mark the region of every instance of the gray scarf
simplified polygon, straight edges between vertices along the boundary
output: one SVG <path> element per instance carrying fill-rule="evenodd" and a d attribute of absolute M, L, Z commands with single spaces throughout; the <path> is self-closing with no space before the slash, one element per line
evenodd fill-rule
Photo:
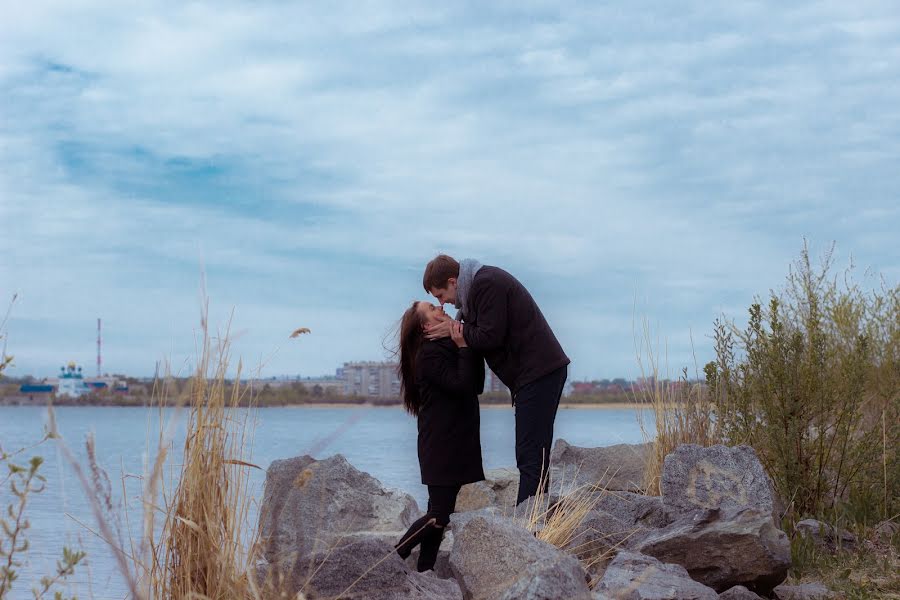
<path fill-rule="evenodd" d="M 457 294 L 455 306 L 458 310 L 457 316 L 457 320 L 464 320 L 465 316 L 469 311 L 468 300 L 468 296 L 472 286 L 475 274 L 483 265 L 475 259 L 463 259 L 460 263 L 459 275 L 457 279 Z"/>

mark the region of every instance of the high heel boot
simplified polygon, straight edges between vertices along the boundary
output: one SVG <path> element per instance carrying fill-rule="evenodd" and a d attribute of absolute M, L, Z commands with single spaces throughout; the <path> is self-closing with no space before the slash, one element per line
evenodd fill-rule
<path fill-rule="evenodd" d="M 434 568 L 441 543 L 444 535 L 445 527 L 434 524 L 428 526 L 425 536 L 424 536 L 421 541 L 417 566 L 417 572 L 423 572 Z"/>
<path fill-rule="evenodd" d="M 400 540 L 395 546 L 396 551 L 404 560 L 409 557 L 414 547 L 422 542 L 428 534 L 431 529 L 433 529 L 436 521 L 433 517 L 424 516 L 414 522 Z"/>

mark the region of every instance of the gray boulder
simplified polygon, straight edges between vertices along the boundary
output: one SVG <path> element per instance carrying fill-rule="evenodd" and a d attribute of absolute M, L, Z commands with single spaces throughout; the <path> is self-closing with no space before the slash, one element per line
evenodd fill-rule
<path fill-rule="evenodd" d="M 475 511 L 461 512 L 455 512 L 450 515 L 450 524 L 449 528 L 454 537 L 473 519 L 480 517 L 488 518 L 497 517 L 507 517 L 510 515 L 504 515 L 497 507 L 486 507 Z"/>
<path fill-rule="evenodd" d="M 594 600 L 716 600 L 719 596 L 714 590 L 691 579 L 686 570 L 679 565 L 665 564 L 651 557 L 631 552 L 620 552 L 607 568 L 603 577 L 594 588 Z"/>
<path fill-rule="evenodd" d="M 465 485 L 461 489 L 456 501 L 456 512 L 463 512 L 476 510 L 491 506 L 499 508 L 504 511 L 511 510 L 515 505 L 517 497 L 519 478 L 519 470 L 512 468 L 502 468 L 485 471 L 486 480 Z"/>
<path fill-rule="evenodd" d="M 327 599 L 358 600 L 462 600 L 462 594 L 457 583 L 453 580 L 441 579 L 429 573 L 418 573 L 410 569 L 390 544 L 375 538 L 355 542 L 327 551 L 318 552 L 310 555 L 308 564 L 298 564 L 293 572 L 291 592 L 302 591 L 307 600 Z"/>
<path fill-rule="evenodd" d="M 503 517 L 515 520 L 524 526 L 532 522 L 536 525 L 535 529 L 540 529 L 541 524 L 545 522 L 549 514 L 549 500 L 547 496 L 539 498 L 532 496 L 520 504 L 509 508 L 502 508 L 494 505 L 464 512 L 454 512 L 451 516 L 451 530 L 460 529 L 471 519 L 478 516 L 492 516 Z"/>
<path fill-rule="evenodd" d="M 826 599 L 837 598 L 836 594 L 820 583 L 807 583 L 798 585 L 780 585 L 775 588 L 775 597 L 779 600 L 822 600 Z"/>
<path fill-rule="evenodd" d="M 636 550 L 667 563 L 679 564 L 686 568 L 693 579 L 721 592 L 737 585 L 743 585 L 752 591 L 765 595 L 785 579 L 790 563 L 790 546 L 787 536 L 775 527 L 770 514 L 749 508 L 736 509 L 714 509 L 702 511 L 681 519 L 662 529 L 653 531 L 634 546 Z"/>
<path fill-rule="evenodd" d="M 742 586 L 735 586 L 718 595 L 721 600 L 763 600 L 762 597 Z"/>
<path fill-rule="evenodd" d="M 770 514 L 777 523 L 774 487 L 753 449 L 748 446 L 727 447 L 722 445 L 707 447 L 691 444 L 679 446 L 665 457 L 660 485 L 663 503 L 674 512 L 687 513 L 697 509 L 734 508 L 750 507 Z"/>
<path fill-rule="evenodd" d="M 643 532 L 644 528 L 631 524 L 603 511 L 595 510 L 588 512 L 576 528 L 571 542 L 566 549 L 574 550 L 577 555 L 582 558 L 612 551 L 622 546 L 627 547 L 627 542 L 638 534 Z"/>
<path fill-rule="evenodd" d="M 884 520 L 875 525 L 873 529 L 873 533 L 876 539 L 889 543 L 900 531 L 900 523 L 890 520 Z"/>
<path fill-rule="evenodd" d="M 573 446 L 562 439 L 558 439 L 551 452 L 551 465 L 550 469 L 551 485 L 550 496 L 555 499 L 583 486 L 591 486 L 599 490 L 642 492 L 645 463 L 650 444 L 622 444 L 605 447 L 590 448 Z"/>
<path fill-rule="evenodd" d="M 260 511 L 259 526 L 265 557 L 269 563 L 293 563 L 312 553 L 341 544 L 372 537 L 395 543 L 419 514 L 414 498 L 407 494 L 385 488 L 373 477 L 356 469 L 339 454 L 327 459 L 318 461 L 309 456 L 273 461 L 267 472 L 263 500 Z"/>
<path fill-rule="evenodd" d="M 795 531 L 797 535 L 808 539 L 814 543 L 818 547 L 831 551 L 841 548 L 851 548 L 855 546 L 857 542 L 857 537 L 850 532 L 843 530 L 838 530 L 826 523 L 813 519 L 805 519 L 795 524 Z"/>
<path fill-rule="evenodd" d="M 478 515 L 459 526 L 454 522 L 454 545 L 450 555 L 450 565 L 466 600 L 546 600 L 560 598 L 575 600 L 587 600 L 591 598 L 584 572 L 577 559 L 538 539 L 514 520 L 490 515 Z"/>
<path fill-rule="evenodd" d="M 625 492 L 602 492 L 594 500 L 593 507 L 576 527 L 571 540 L 566 549 L 576 555 L 585 564 L 589 565 L 588 569 L 594 577 L 601 575 L 608 559 L 618 551 L 633 548 L 653 530 L 668 524 L 669 519 L 660 498 Z"/>
<path fill-rule="evenodd" d="M 647 528 L 659 528 L 668 525 L 672 520 L 667 509 L 663 503 L 662 498 L 658 496 L 649 496 L 623 491 L 603 493 L 594 506 L 594 510 L 603 512 L 610 515 L 631 526 L 639 526 Z"/>

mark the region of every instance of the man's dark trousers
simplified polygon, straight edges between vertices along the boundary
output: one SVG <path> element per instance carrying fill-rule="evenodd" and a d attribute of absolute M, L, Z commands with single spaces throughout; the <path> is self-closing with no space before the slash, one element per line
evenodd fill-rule
<path fill-rule="evenodd" d="M 516 427 L 516 460 L 520 475 L 517 504 L 536 494 L 539 484 L 546 493 L 549 479 L 549 457 L 552 446 L 554 422 L 567 376 L 567 366 L 558 369 L 520 388 L 514 395 Z"/>

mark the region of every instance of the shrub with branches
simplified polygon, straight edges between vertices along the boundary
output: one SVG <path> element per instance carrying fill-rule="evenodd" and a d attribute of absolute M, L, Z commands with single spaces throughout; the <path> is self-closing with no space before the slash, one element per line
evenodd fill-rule
<path fill-rule="evenodd" d="M 0 487 L 8 487 L 13 501 L 6 506 L 4 516 L 0 516 L 0 600 L 7 598 L 19 576 L 18 570 L 22 567 L 24 558 L 30 548 L 27 533 L 31 526 L 26 510 L 31 497 L 45 490 L 45 478 L 40 472 L 44 459 L 40 456 L 34 455 L 25 463 L 21 463 L 17 457 L 31 450 L 52 438 L 52 434 L 48 432 L 35 445 L 8 452 L 0 444 L 0 465 L 5 466 L 6 475 L 0 482 Z M 55 573 L 40 579 L 38 588 L 31 588 L 34 599 L 39 600 L 53 591 L 55 600 L 63 600 L 63 595 L 56 587 L 73 574 L 76 567 L 86 556 L 85 552 L 64 547 L 62 559 L 57 561 Z M 5 355 L 5 343 L 0 356 L 0 379 L 3 372 L 12 362 L 12 356 Z M 5 327 L 12 305 L 17 298 L 14 294 L 9 308 L 0 323 L 0 341 L 5 339 Z"/>
<path fill-rule="evenodd" d="M 745 330 L 721 319 L 714 324 L 715 358 L 704 369 L 717 424 L 726 443 L 752 445 L 770 474 L 779 493 L 795 515 L 824 515 L 839 507 L 854 506 L 859 515 L 886 518 L 897 509 L 898 487 L 896 446 L 898 439 L 898 391 L 900 387 L 900 288 L 885 285 L 868 291 L 854 281 L 852 264 L 841 276 L 833 275 L 833 245 L 817 268 L 811 262 L 807 245 L 792 266 L 783 292 L 771 294 L 766 305 L 759 301 L 751 306 Z"/>

